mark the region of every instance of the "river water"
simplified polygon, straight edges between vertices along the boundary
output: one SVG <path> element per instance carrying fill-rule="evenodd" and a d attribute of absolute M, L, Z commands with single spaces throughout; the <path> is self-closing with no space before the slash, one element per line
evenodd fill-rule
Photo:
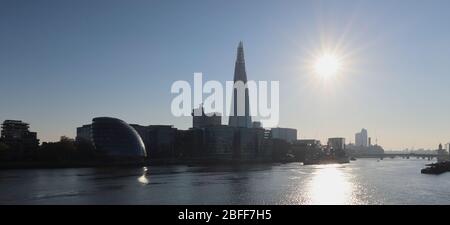
<path fill-rule="evenodd" d="M 240 166 L 200 167 L 178 166 L 164 166 L 141 168 L 107 168 L 8 170 L 0 171 L 0 204 L 450 204 L 450 173 L 439 175 L 423 175 L 419 170 L 431 161 L 420 159 L 359 159 L 348 164 L 305 166 L 299 163 Z"/>

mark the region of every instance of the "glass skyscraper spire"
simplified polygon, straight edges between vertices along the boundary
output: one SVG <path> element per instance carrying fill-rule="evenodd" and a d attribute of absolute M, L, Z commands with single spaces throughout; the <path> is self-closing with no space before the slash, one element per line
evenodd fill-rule
<path fill-rule="evenodd" d="M 235 127 L 251 127 L 252 123 L 250 113 L 249 92 L 247 88 L 241 90 L 234 88 L 233 94 L 232 113 L 229 118 L 229 125 Z M 242 40 L 239 44 L 237 51 L 237 56 L 235 66 L 234 79 L 234 83 L 237 84 L 236 82 L 240 83 L 244 85 L 247 84 L 247 78 L 245 66 L 244 52 Z"/>

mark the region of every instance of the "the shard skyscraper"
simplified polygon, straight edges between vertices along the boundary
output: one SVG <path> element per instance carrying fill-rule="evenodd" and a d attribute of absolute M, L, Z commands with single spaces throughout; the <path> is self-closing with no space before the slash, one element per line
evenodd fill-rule
<path fill-rule="evenodd" d="M 242 93 L 244 92 L 238 93 L 238 89 L 234 88 L 233 90 L 232 107 L 231 106 L 232 113 L 229 118 L 229 125 L 235 127 L 244 127 L 251 128 L 252 124 L 250 113 L 249 96 L 249 92 L 247 88 L 245 88 L 245 94 Z M 242 40 L 239 44 L 237 51 L 237 57 L 235 65 L 234 79 L 234 83 L 240 81 L 244 84 L 248 83 L 247 82 L 247 78 L 245 66 L 244 52 L 243 45 Z"/>

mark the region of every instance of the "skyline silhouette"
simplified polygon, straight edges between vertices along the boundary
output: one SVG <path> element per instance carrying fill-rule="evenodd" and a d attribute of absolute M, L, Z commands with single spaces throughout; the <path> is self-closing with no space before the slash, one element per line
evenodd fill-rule
<path fill-rule="evenodd" d="M 446 11 L 450 6 L 450 2 L 434 0 L 434 4 L 418 1 L 339 1 L 287 1 L 283 4 L 277 4 L 273 1 L 258 1 L 258 9 L 252 0 L 238 3 L 201 1 L 174 4 L 161 1 L 134 1 L 130 2 L 110 1 L 79 1 L 75 2 L 53 1 L 28 2 L 2 1 L 0 9 L 0 50 L 0 78 L 0 120 L 15 119 L 27 121 L 42 141 L 54 141 L 65 135 L 75 138 L 75 128 L 98 116 L 110 116 L 125 119 L 128 123 L 149 124 L 170 124 L 182 129 L 190 127 L 191 117 L 177 118 L 170 115 L 170 85 L 177 80 L 189 80 L 194 72 L 204 72 L 204 79 L 224 82 L 233 76 L 236 43 L 241 39 L 245 43 L 246 67 L 250 80 L 280 80 L 280 127 L 297 128 L 300 138 L 313 138 L 325 141 L 328 137 L 341 136 L 354 143 L 354 133 L 363 128 L 369 129 L 371 137 L 386 149 L 423 148 L 434 149 L 440 143 L 450 142 L 450 121 L 447 116 L 450 107 L 445 101 L 450 95 L 450 69 L 446 61 L 450 58 L 449 32 L 445 28 L 450 17 Z M 325 82 L 310 72 L 309 65 L 323 50 L 337 52 L 343 63 L 343 70 L 333 79 Z"/>

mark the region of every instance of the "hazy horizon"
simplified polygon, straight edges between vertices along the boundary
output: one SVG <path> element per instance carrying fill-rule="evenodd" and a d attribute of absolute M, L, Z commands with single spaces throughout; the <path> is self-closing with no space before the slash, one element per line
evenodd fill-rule
<path fill-rule="evenodd" d="M 421 1 L 373 1 L 367 0 L 305 1 L 229 1 L 120 1 L 116 0 L 78 1 L 0 1 L 0 120 L 17 119 L 31 124 L 31 130 L 37 132 L 41 141 L 56 141 L 61 136 L 75 137 L 76 127 L 89 123 L 93 117 L 104 116 L 117 117 L 127 122 L 145 125 L 156 124 L 169 124 L 183 130 L 191 126 L 191 117 L 177 118 L 170 114 L 170 104 L 174 95 L 170 93 L 171 84 L 178 80 L 192 81 L 194 72 L 202 72 L 204 80 L 217 80 L 223 82 L 233 79 L 236 49 L 240 40 L 244 44 L 248 80 L 280 80 L 280 127 L 296 128 L 300 138 L 316 138 L 323 142 L 329 137 L 345 137 L 348 142 L 354 142 L 354 134 L 366 127 L 374 144 L 376 140 L 385 150 L 411 148 L 437 149 L 438 144 L 450 143 L 450 105 L 447 100 L 450 95 L 450 30 L 446 29 L 450 20 L 450 2 L 445 0 Z M 325 51 L 336 52 L 343 61 L 342 70 L 335 78 L 325 82 L 317 78 L 309 68 L 314 56 Z"/>

